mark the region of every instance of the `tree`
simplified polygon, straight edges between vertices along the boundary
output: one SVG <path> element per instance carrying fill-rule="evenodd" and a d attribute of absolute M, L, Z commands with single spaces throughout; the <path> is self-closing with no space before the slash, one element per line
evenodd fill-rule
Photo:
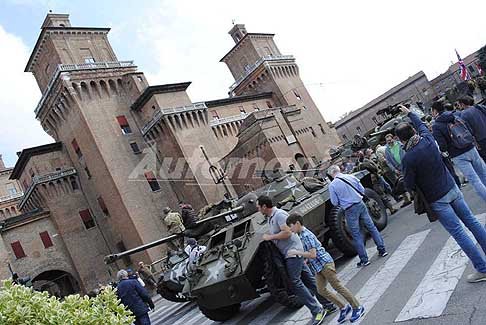
<path fill-rule="evenodd" d="M 65 297 L 62 301 L 52 295 L 50 298 L 47 292 L 38 292 L 24 286 L 14 284 L 9 280 L 5 280 L 0 290 L 0 324 L 45 324 L 60 325 L 71 324 L 75 325 L 80 324 L 93 325 L 97 324 L 118 325 L 131 325 L 135 318 L 125 308 L 120 302 L 117 297 L 114 290 L 109 287 L 103 290 L 100 294 L 93 298 L 89 298 L 88 296 L 72 295 Z"/>
<path fill-rule="evenodd" d="M 483 73 L 486 73 L 486 45 L 482 47 L 478 52 L 477 58 L 479 59 L 479 63 L 482 69 L 483 69 Z"/>

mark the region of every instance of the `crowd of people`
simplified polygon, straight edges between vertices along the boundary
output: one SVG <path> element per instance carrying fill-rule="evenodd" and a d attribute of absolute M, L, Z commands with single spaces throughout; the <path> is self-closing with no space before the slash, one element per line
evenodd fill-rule
<path fill-rule="evenodd" d="M 486 106 L 474 105 L 473 99 L 467 96 L 459 99 L 458 110 L 447 110 L 447 104 L 437 101 L 432 106 L 433 119 L 428 125 L 406 107 L 400 104 L 400 109 L 412 122 L 402 122 L 395 127 L 394 134 L 386 134 L 386 143 L 380 144 L 374 151 L 358 134 L 355 147 L 359 149 L 355 163 L 348 157 L 339 165 L 331 165 L 326 173 L 331 180 L 329 189 L 332 205 L 341 207 L 344 211 L 347 226 L 353 238 L 353 242 L 359 257 L 358 267 L 364 267 L 370 264 L 365 248 L 363 235 L 360 229 L 360 224 L 367 228 L 377 248 L 380 258 L 388 255 L 383 238 L 373 223 L 363 199 L 366 199 L 365 189 L 357 178 L 350 173 L 360 170 L 367 170 L 372 174 L 373 189 L 381 196 L 384 203 L 392 214 L 396 211 L 390 201 L 389 195 L 398 200 L 398 194 L 403 194 L 403 206 L 410 204 L 413 197 L 415 211 L 420 214 L 426 213 L 430 221 L 439 221 L 455 240 L 472 262 L 475 272 L 467 276 L 467 281 L 471 283 L 486 281 L 486 229 L 472 213 L 461 191 L 456 167 L 471 184 L 479 196 L 485 201 L 486 167 L 484 153 L 486 149 Z M 296 214 L 288 215 L 286 211 L 274 207 L 271 198 L 261 195 L 257 201 L 258 210 L 269 219 L 269 233 L 262 238 L 275 243 L 285 258 L 288 275 L 297 295 L 313 315 L 313 325 L 321 324 L 330 307 L 324 307 L 316 298 L 317 292 L 340 308 L 338 322 L 355 322 L 363 316 L 365 309 L 351 292 L 341 284 L 337 276 L 332 258 L 325 250 L 312 232 L 305 227 L 303 216 Z M 325 288 L 328 282 L 348 303 Z M 474 242 L 466 232 L 463 225 L 469 229 L 481 248 L 477 248 Z"/>
<path fill-rule="evenodd" d="M 367 267 L 370 263 L 366 251 L 360 225 L 364 226 L 370 234 L 382 259 L 388 255 L 383 238 L 371 219 L 365 202 L 366 196 L 364 187 L 352 173 L 361 170 L 366 170 L 370 173 L 374 190 L 393 215 L 397 210 L 391 202 L 403 200 L 402 208 L 414 200 L 416 213 L 426 213 L 430 221 L 438 220 L 456 241 L 472 262 L 475 272 L 467 276 L 468 282 L 486 281 L 486 229 L 472 213 L 463 196 L 457 170 L 467 179 L 482 200 L 486 202 L 486 165 L 485 161 L 486 139 L 486 106 L 475 105 L 471 97 L 459 98 L 458 110 L 451 109 L 451 105 L 438 101 L 432 105 L 432 121 L 423 121 L 406 107 L 399 105 L 400 110 L 409 117 L 411 123 L 402 122 L 396 126 L 394 132 L 386 135 L 384 143 L 378 145 L 374 151 L 359 135 L 359 149 L 354 162 L 348 157 L 339 165 L 331 165 L 326 173 L 331 181 L 329 188 L 331 203 L 342 208 L 359 258 L 358 267 Z M 269 232 L 263 235 L 263 240 L 275 243 L 285 260 L 286 269 L 295 294 L 310 311 L 313 317 L 313 325 L 320 325 L 327 314 L 339 308 L 338 323 L 358 321 L 365 314 L 365 308 L 348 288 L 342 284 L 337 275 L 333 259 L 310 230 L 306 228 L 303 216 L 295 213 L 290 214 L 274 206 L 271 197 L 261 195 L 257 200 L 257 208 L 268 219 Z M 141 261 L 137 273 L 121 270 L 118 274 L 118 293 L 122 301 L 136 316 L 137 324 L 150 324 L 147 311 L 154 306 L 144 286 L 156 286 L 155 278 Z M 197 234 L 202 230 L 197 224 L 197 215 L 190 205 L 180 202 L 180 213 L 167 207 L 163 211 L 163 221 L 170 234 Z M 197 244 L 196 239 L 190 238 L 184 250 L 189 257 L 190 266 L 195 264 L 206 248 Z M 462 226 L 467 227 L 480 245 L 480 251 Z M 183 247 L 184 235 L 180 241 L 171 244 L 176 251 Z M 328 282 L 340 296 L 327 289 Z"/>

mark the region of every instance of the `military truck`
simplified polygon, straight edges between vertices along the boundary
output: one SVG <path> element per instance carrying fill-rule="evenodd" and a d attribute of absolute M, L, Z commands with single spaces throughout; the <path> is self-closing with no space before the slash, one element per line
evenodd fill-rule
<path fill-rule="evenodd" d="M 207 249 L 192 272 L 187 272 L 187 257 L 179 253 L 172 270 L 162 276 L 162 283 L 167 288 L 168 282 L 179 282 L 178 288 L 181 292 L 171 291 L 178 298 L 195 300 L 202 313 L 211 320 L 220 321 L 228 320 L 238 312 L 242 302 L 257 298 L 264 292 L 269 292 L 277 302 L 290 307 L 300 307 L 301 303 L 293 294 L 286 272 L 284 258 L 273 243 L 262 241 L 262 235 L 268 231 L 268 221 L 257 209 L 256 202 L 259 195 L 269 195 L 277 205 L 290 213 L 297 212 L 303 215 L 306 226 L 316 234 L 326 247 L 333 245 L 346 256 L 355 256 L 356 252 L 352 243 L 352 238 L 347 229 L 343 211 L 330 203 L 328 183 L 305 177 L 300 180 L 293 174 L 279 175 L 272 181 L 256 191 L 249 193 L 234 201 L 233 206 L 223 212 L 198 222 L 217 222 L 221 226 L 208 237 Z M 378 229 L 382 230 L 387 225 L 387 215 L 385 207 L 377 194 L 370 189 L 371 185 L 370 175 L 366 170 L 354 174 L 360 179 L 366 190 L 367 204 L 371 215 Z M 107 263 L 123 257 L 153 247 L 176 237 L 174 235 L 128 251 L 106 257 Z"/>

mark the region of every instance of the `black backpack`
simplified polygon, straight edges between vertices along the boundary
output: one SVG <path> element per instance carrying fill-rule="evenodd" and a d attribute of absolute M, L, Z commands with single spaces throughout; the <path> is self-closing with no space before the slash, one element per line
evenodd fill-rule
<path fill-rule="evenodd" d="M 447 124 L 452 145 L 457 148 L 460 149 L 466 148 L 474 144 L 474 138 L 472 134 L 466 124 L 465 121 L 458 117 L 455 117 L 454 122 Z"/>

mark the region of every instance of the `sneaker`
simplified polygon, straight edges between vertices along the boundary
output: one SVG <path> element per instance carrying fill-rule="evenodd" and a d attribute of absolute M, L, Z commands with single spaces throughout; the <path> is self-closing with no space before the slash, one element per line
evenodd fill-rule
<path fill-rule="evenodd" d="M 344 307 L 344 308 L 340 310 L 340 315 L 337 321 L 338 321 L 339 324 L 341 324 L 345 322 L 347 317 L 352 310 L 352 308 L 349 304 Z"/>
<path fill-rule="evenodd" d="M 352 315 L 350 318 L 350 322 L 353 323 L 357 321 L 364 315 L 365 311 L 364 307 L 362 306 L 361 306 L 356 309 L 353 310 Z"/>
<path fill-rule="evenodd" d="M 370 265 L 369 259 L 368 261 L 361 261 L 357 263 L 357 266 L 358 268 L 363 267 Z"/>
<path fill-rule="evenodd" d="M 379 252 L 379 256 L 384 257 L 385 257 L 389 254 L 388 253 L 387 251 L 381 251 L 383 252 Z"/>
<path fill-rule="evenodd" d="M 337 307 L 332 304 L 330 304 L 326 306 L 323 306 L 324 311 L 325 309 L 326 315 L 329 315 L 335 313 L 337 311 Z"/>
<path fill-rule="evenodd" d="M 326 317 L 327 311 L 326 309 L 321 309 L 321 311 L 314 316 L 314 321 L 313 319 L 312 325 L 321 325 L 324 320 L 325 315 Z"/>
<path fill-rule="evenodd" d="M 486 281 L 486 273 L 476 272 L 475 273 L 468 275 L 467 280 L 470 283 L 474 283 L 484 281 Z"/>

